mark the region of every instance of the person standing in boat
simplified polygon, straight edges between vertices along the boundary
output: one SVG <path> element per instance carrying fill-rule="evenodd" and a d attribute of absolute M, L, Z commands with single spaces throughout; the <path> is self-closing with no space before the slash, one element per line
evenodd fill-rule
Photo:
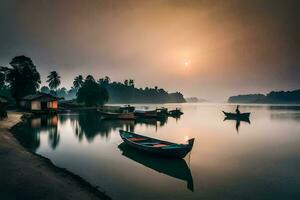
<path fill-rule="evenodd" d="M 238 104 L 235 111 L 237 112 L 235 113 L 239 115 L 240 114 L 239 105 Z"/>

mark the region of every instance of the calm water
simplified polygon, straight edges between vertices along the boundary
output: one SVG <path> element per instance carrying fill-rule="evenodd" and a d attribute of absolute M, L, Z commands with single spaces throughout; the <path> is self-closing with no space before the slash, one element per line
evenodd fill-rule
<path fill-rule="evenodd" d="M 90 112 L 66 114 L 50 118 L 37 118 L 28 122 L 19 137 L 22 143 L 33 151 L 51 159 L 58 166 L 63 167 L 79 175 L 106 193 L 114 199 L 229 199 L 300 199 L 300 106 L 279 106 L 243 105 L 239 110 L 252 112 L 249 122 L 224 121 L 222 110 L 231 111 L 235 109 L 233 105 L 221 105 L 183 104 L 181 105 L 163 105 L 170 108 L 181 107 L 184 113 L 180 119 L 169 118 L 165 121 L 101 121 L 97 114 Z M 187 138 L 196 138 L 193 150 L 185 159 L 174 160 L 154 157 L 129 148 L 123 144 L 117 131 L 122 128 L 153 137 L 180 143 L 184 143 Z"/>

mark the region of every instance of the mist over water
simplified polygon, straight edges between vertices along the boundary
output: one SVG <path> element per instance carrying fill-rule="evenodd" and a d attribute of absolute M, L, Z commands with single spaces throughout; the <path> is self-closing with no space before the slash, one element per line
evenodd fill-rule
<path fill-rule="evenodd" d="M 229 120 L 224 121 L 222 110 L 231 111 L 235 109 L 234 105 L 224 104 L 187 104 L 173 105 L 165 105 L 170 108 L 181 107 L 184 114 L 180 119 L 169 118 L 161 121 L 150 120 L 136 121 L 120 121 L 102 120 L 94 113 L 87 112 L 66 114 L 51 117 L 33 119 L 26 124 L 19 138 L 27 148 L 50 159 L 57 166 L 66 168 L 72 172 L 79 175 L 106 193 L 114 199 L 176 199 L 299 199 L 300 177 L 298 172 L 300 167 L 300 122 L 300 106 L 248 105 L 242 105 L 239 109 L 243 112 L 251 112 L 250 122 L 240 122 L 237 131 L 237 122 Z M 187 138 L 195 138 L 195 143 L 192 152 L 184 159 L 175 159 L 158 158 L 130 148 L 123 144 L 118 132 L 119 129 L 125 129 L 149 136 L 178 143 L 184 143 Z M 158 105 L 146 105 L 150 108 Z"/>

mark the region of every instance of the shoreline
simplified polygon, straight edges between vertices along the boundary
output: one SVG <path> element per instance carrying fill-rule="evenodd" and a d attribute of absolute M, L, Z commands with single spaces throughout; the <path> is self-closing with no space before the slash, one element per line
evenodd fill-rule
<path fill-rule="evenodd" d="M 18 112 L 8 112 L 8 118 L 0 122 L 0 178 L 1 176 L 0 185 L 0 199 L 62 199 L 100 199 L 107 200 L 111 198 L 99 190 L 97 186 L 92 185 L 81 177 L 71 172 L 66 169 L 55 166 L 50 159 L 30 151 L 21 145 L 14 135 L 16 130 L 12 130 L 14 126 L 22 122 L 21 117 L 22 113 Z"/>

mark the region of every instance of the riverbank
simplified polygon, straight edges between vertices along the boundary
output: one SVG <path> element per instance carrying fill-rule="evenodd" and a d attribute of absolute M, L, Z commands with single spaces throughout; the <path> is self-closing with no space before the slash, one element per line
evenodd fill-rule
<path fill-rule="evenodd" d="M 0 199 L 10 200 L 11 199 L 29 199 L 33 200 L 38 199 L 64 199 L 68 200 L 79 199 L 110 199 L 110 198 L 82 179 L 78 176 L 71 173 L 64 169 L 59 168 L 53 165 L 49 159 L 31 153 L 19 144 L 10 131 L 13 126 L 21 121 L 21 113 L 10 112 L 7 119 L 0 121 Z"/>

